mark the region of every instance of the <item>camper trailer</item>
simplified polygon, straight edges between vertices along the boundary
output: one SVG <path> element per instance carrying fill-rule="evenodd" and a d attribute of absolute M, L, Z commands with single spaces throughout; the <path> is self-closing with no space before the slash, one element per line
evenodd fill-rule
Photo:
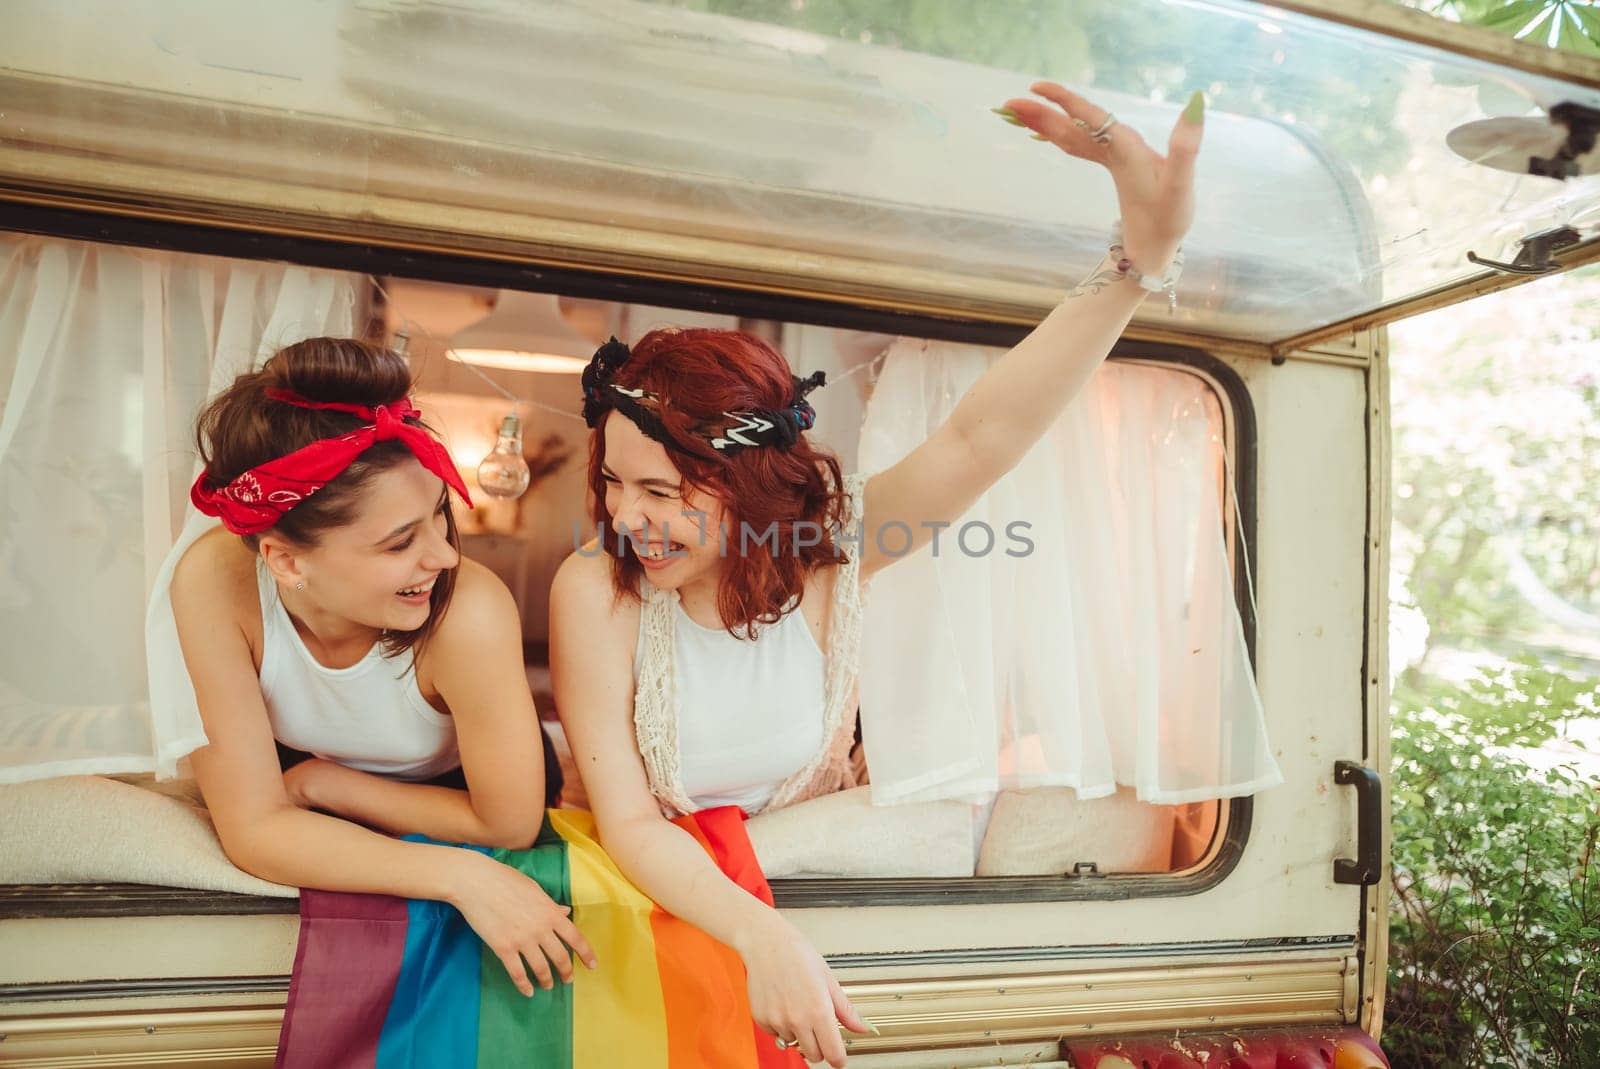
<path fill-rule="evenodd" d="M 1150 629 L 1050 632 L 1010 601 L 1028 580 L 996 558 L 976 594 L 941 570 L 961 553 L 874 592 L 862 696 L 865 759 L 891 803 L 961 802 L 970 822 L 883 849 L 778 813 L 751 826 L 780 909 L 813 940 L 878 1035 L 850 1038 L 850 1065 L 866 1067 L 1379 1065 L 1387 952 L 1388 323 L 1595 259 L 1600 197 L 1559 117 L 1600 104 L 1600 64 L 1372 3 L 1132 0 L 949 9 L 934 26 L 784 4 L 655 0 L 287 0 L 274 4 L 14 0 L 0 17 L 0 590 L 7 620 L 0 686 L 0 1059 L 12 1066 L 271 1065 L 299 930 L 295 893 L 232 870 L 221 855 L 144 661 L 145 599 L 185 519 L 194 413 L 208 392 L 290 338 L 345 332 L 402 347 L 458 464 L 472 473 L 515 413 L 532 487 L 463 519 L 462 549 L 503 577 L 519 603 L 530 685 L 558 739 L 546 665 L 548 585 L 588 513 L 576 375 L 595 343 L 667 324 L 739 327 L 773 341 L 801 373 L 828 372 L 817 432 L 852 471 L 884 464 L 972 368 L 1022 337 L 1102 255 L 1117 204 L 1105 173 L 1036 144 L 989 112 L 1042 75 L 1074 84 L 1158 143 L 1192 89 L 1211 97 L 1177 301 L 1150 298 L 1011 503 L 1039 521 L 1031 536 L 1109 605 L 1133 604 L 1118 583 L 1140 577 L 1190 621 L 1209 671 L 1176 669 Z M 992 669 L 1004 641 L 1060 644 L 1061 665 L 1100 678 L 1098 695 L 1027 710 L 1028 722 L 1109 722 L 1107 767 L 1029 780 L 1025 720 L 963 671 Z M 1184 781 L 1184 756 L 1240 745 L 1230 726 L 1258 716 L 1269 774 L 1214 789 Z M 979 754 L 957 733 L 911 748 L 893 735 L 909 723 L 869 709 L 874 693 L 890 704 L 914 693 L 973 723 Z M 903 595 L 919 583 L 947 599 L 931 619 Z M 918 787 L 916 762 L 972 762 Z"/>

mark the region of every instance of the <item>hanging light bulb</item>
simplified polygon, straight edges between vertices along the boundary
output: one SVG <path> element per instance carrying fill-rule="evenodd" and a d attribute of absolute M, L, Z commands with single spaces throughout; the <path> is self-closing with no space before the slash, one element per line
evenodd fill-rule
<path fill-rule="evenodd" d="M 518 497 L 526 491 L 530 483 L 530 471 L 523 457 L 520 419 L 514 412 L 503 419 L 495 446 L 477 468 L 477 480 L 481 489 L 492 497 L 509 499 Z"/>

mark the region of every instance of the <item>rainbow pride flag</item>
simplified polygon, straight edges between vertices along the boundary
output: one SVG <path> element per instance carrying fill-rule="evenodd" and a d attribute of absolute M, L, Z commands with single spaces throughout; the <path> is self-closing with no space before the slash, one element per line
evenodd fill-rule
<path fill-rule="evenodd" d="M 625 879 L 597 842 L 593 816 L 582 811 L 550 810 L 535 846 L 521 851 L 477 849 L 533 877 L 556 902 L 572 906 L 572 918 L 593 947 L 600 966 L 592 972 L 575 961 L 575 981 L 525 997 L 514 988 L 503 967 L 453 907 L 437 901 L 315 891 L 302 892 L 300 936 L 276 1062 L 279 1069 L 696 1069 L 805 1069 L 798 1051 L 782 1051 L 751 1020 L 743 962 L 732 949 L 661 909 Z M 746 835 L 741 810 L 726 806 L 677 819 L 735 882 L 771 905 L 771 894 Z"/>

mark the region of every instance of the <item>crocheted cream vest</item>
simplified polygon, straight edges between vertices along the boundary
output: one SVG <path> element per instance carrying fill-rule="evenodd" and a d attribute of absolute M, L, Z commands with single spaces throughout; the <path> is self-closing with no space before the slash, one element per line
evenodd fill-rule
<path fill-rule="evenodd" d="M 856 785 L 850 757 L 854 734 L 863 593 L 860 580 L 860 553 L 850 549 L 847 562 L 838 566 L 830 609 L 826 663 L 823 745 L 810 761 L 781 784 L 764 809 L 774 809 Z M 677 816 L 697 809 L 682 787 L 673 650 L 678 593 L 646 585 L 639 626 L 644 637 L 643 656 L 636 684 L 634 718 L 636 737 L 652 792 L 668 816 Z M 861 530 L 864 474 L 847 475 L 843 484 L 849 500 L 846 531 Z"/>

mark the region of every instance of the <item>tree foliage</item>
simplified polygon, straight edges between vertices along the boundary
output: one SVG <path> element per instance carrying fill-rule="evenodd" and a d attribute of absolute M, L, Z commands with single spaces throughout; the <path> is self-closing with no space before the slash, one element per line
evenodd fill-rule
<path fill-rule="evenodd" d="M 1413 0 L 1411 6 L 1499 32 L 1582 54 L 1600 55 L 1600 7 L 1588 0 Z"/>
<path fill-rule="evenodd" d="M 1588 1069 L 1600 1063 L 1600 869 L 1594 864 L 1600 817 L 1593 786 L 1567 764 L 1541 771 L 1514 748 L 1538 746 L 1556 736 L 1574 716 L 1594 715 L 1598 684 L 1528 660 L 1457 686 L 1431 685 L 1397 694 L 1394 737 L 1393 893 L 1390 950 L 1390 990 L 1385 1045 L 1396 1069 L 1450 1065 L 1491 1069 Z"/>
<path fill-rule="evenodd" d="M 1391 327 L 1395 497 L 1391 594 L 1394 668 L 1403 668 L 1393 702 L 1393 900 L 1385 1045 L 1397 1068 L 1600 1067 L 1600 878 L 1593 863 L 1600 808 L 1593 775 L 1549 757 L 1552 742 L 1571 732 L 1593 736 L 1600 671 L 1600 407 L 1595 354 L 1600 347 L 1600 273 L 1586 269 Z"/>

